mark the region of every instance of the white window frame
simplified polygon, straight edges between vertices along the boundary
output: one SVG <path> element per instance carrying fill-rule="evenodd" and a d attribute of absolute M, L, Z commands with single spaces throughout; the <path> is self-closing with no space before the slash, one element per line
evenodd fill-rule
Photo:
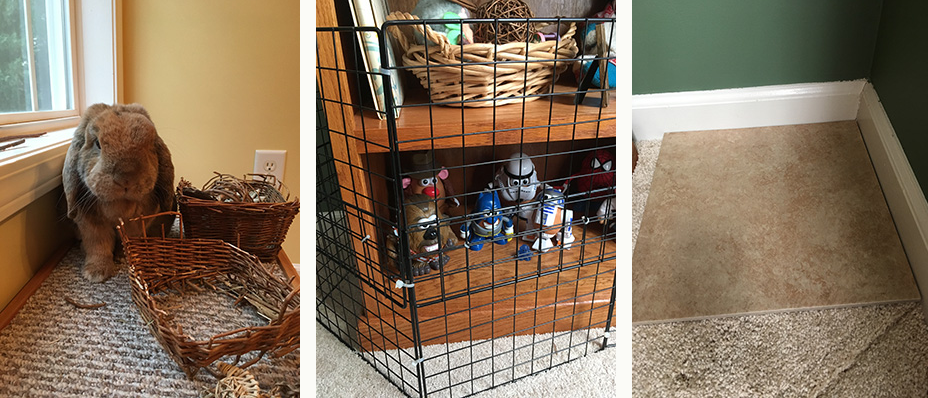
<path fill-rule="evenodd" d="M 48 132 L 41 137 L 28 139 L 24 144 L 0 152 L 0 202 L 0 223 L 60 185 L 64 158 L 83 110 L 90 104 L 101 102 L 113 103 L 121 100 L 120 87 L 121 67 L 119 61 L 121 38 L 122 0 L 70 0 L 74 94 L 75 110 L 32 113 L 33 118 L 17 119 L 13 116 L 0 120 L 0 136 L 4 136 Z"/>

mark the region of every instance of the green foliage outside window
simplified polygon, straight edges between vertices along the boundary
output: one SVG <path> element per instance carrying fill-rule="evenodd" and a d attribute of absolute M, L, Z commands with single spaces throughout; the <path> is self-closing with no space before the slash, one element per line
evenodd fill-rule
<path fill-rule="evenodd" d="M 28 50 L 25 44 L 23 13 L 23 3 L 20 1 L 0 0 L 0 113 L 13 112 L 20 112 L 30 108 L 31 98 L 27 76 L 28 70 Z"/>

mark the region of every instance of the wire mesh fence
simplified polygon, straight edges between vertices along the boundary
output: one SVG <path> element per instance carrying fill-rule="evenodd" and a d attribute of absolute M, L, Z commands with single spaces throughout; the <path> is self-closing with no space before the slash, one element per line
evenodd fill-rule
<path fill-rule="evenodd" d="M 440 22 L 396 18 L 382 27 L 317 28 L 318 135 L 317 320 L 408 396 L 467 396 L 535 374 L 610 346 L 609 332 L 614 324 L 615 288 L 615 91 L 609 89 L 608 42 L 590 51 L 577 32 L 612 26 L 614 19 L 567 18 L 443 20 L 439 23 L 457 25 L 529 23 L 540 27 L 540 33 L 520 43 L 451 44 L 430 34 L 426 27 Z M 599 33 L 600 42 L 613 36 L 610 30 Z"/>

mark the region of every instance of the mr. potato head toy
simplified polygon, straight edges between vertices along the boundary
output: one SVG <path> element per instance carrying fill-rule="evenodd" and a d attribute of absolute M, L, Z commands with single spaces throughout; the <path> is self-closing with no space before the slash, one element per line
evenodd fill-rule
<path fill-rule="evenodd" d="M 402 179 L 404 193 L 404 197 L 408 197 L 421 194 L 433 199 L 437 199 L 436 204 L 441 211 L 445 209 L 445 197 L 454 195 L 453 190 L 450 183 L 446 184 L 446 181 L 449 175 L 449 171 L 433 160 L 431 152 L 413 154 L 412 163 L 409 172 Z M 453 197 L 449 199 L 453 207 L 458 207 L 460 203 L 457 198 Z"/>

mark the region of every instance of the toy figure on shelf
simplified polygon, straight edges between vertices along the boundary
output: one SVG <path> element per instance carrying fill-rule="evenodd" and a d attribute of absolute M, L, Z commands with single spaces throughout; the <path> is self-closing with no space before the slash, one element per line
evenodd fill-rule
<path fill-rule="evenodd" d="M 616 186 L 616 177 L 614 167 L 614 155 L 608 150 L 597 149 L 587 155 L 581 163 L 580 171 L 572 175 L 565 183 L 565 190 L 569 191 L 569 195 L 573 201 L 578 201 L 573 205 L 574 209 L 586 214 L 588 210 L 598 209 L 601 200 L 613 194 Z"/>
<path fill-rule="evenodd" d="M 600 217 L 600 223 L 603 224 L 603 234 L 611 233 L 616 234 L 616 196 L 603 201 L 597 212 L 597 216 Z"/>
<path fill-rule="evenodd" d="M 447 0 L 419 0 L 411 14 L 415 15 L 420 19 L 451 19 L 453 20 L 471 18 L 471 12 L 463 6 L 454 2 Z M 470 44 L 474 42 L 473 32 L 470 24 L 453 22 L 445 24 L 429 24 L 428 26 L 437 33 L 444 34 L 448 39 L 451 44 Z M 417 44 L 424 44 L 424 38 L 417 31 L 415 35 Z M 438 44 L 430 42 L 430 45 Z"/>
<path fill-rule="evenodd" d="M 535 166 L 531 159 L 525 153 L 514 153 L 509 159 L 496 173 L 492 187 L 498 188 L 500 197 L 506 206 L 515 206 L 514 212 L 521 218 L 528 219 L 531 215 L 533 210 L 530 204 L 524 203 L 532 201 L 536 197 L 538 182 Z"/>
<path fill-rule="evenodd" d="M 498 244 L 506 244 L 511 240 L 514 233 L 513 223 L 511 219 L 500 214 L 501 204 L 496 191 L 484 191 L 478 194 L 476 207 L 471 214 L 472 218 L 463 224 L 460 229 L 460 237 L 466 240 L 471 250 L 478 251 L 482 249 L 484 241 L 491 240 Z"/>
<path fill-rule="evenodd" d="M 568 250 L 575 239 L 572 233 L 573 211 L 564 207 L 565 202 L 563 193 L 554 187 L 546 186 L 538 196 L 538 206 L 535 210 L 533 218 L 529 220 L 529 231 L 539 229 L 538 233 L 526 234 L 522 239 L 528 241 L 535 239 L 531 247 L 534 251 L 545 252 L 554 247 L 552 240 L 556 238 L 557 242 Z"/>
<path fill-rule="evenodd" d="M 530 261 L 532 258 L 532 252 L 531 248 L 527 245 L 526 244 L 522 244 L 519 248 L 517 254 L 517 259 L 521 261 Z"/>
<path fill-rule="evenodd" d="M 615 37 L 614 26 L 613 22 L 594 23 L 590 22 L 582 30 L 582 50 L 581 61 L 575 64 L 573 70 L 578 82 L 585 75 L 593 62 L 587 58 L 606 57 L 610 58 L 607 63 L 608 88 L 616 88 L 616 57 L 618 53 L 619 41 Z M 615 18 L 615 6 L 614 1 L 600 12 L 591 16 L 594 18 Z M 594 73 L 592 77 L 592 83 L 594 87 L 602 87 L 599 74 Z M 597 34 L 597 28 L 601 24 L 602 34 Z"/>
<path fill-rule="evenodd" d="M 445 211 L 445 199 L 446 195 L 453 195 L 450 184 L 444 184 L 449 175 L 449 171 L 436 162 L 433 167 L 432 152 L 416 153 L 412 159 L 412 169 L 410 174 L 402 178 L 404 192 L 404 196 L 408 197 L 412 195 L 423 194 L 433 199 L 437 199 L 436 202 L 440 211 Z M 455 208 L 460 205 L 458 198 L 451 198 L 450 201 Z M 437 172 L 433 171 L 438 168 Z"/>
<path fill-rule="evenodd" d="M 429 196 L 416 194 L 407 198 L 407 204 L 405 204 L 406 224 L 409 230 L 408 234 L 409 254 L 412 265 L 412 274 L 415 276 L 427 274 L 433 270 L 439 271 L 451 258 L 447 255 L 438 251 L 440 247 L 447 249 L 457 244 L 457 239 L 448 225 L 441 223 L 441 219 L 446 217 L 438 211 L 434 201 Z M 396 264 L 398 231 L 394 229 L 394 236 L 387 240 L 388 254 Z"/>

